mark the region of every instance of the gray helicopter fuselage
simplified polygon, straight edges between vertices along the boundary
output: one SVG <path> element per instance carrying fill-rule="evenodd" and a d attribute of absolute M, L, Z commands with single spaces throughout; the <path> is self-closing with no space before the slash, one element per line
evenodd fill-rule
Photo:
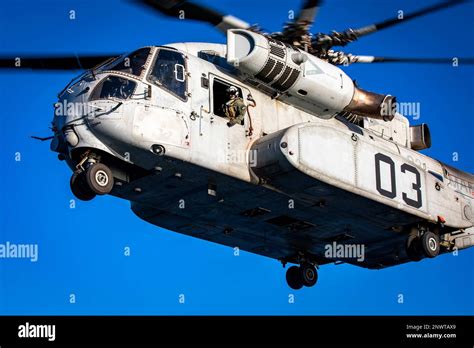
<path fill-rule="evenodd" d="M 85 150 L 94 151 L 110 161 L 116 184 L 111 194 L 131 201 L 133 211 L 141 218 L 163 228 L 289 262 L 297 262 L 299 254 L 306 254 L 319 264 L 343 261 L 370 268 L 379 268 L 410 261 L 405 249 L 407 235 L 420 228 L 435 230 L 440 234 L 445 252 L 474 245 L 473 216 L 473 176 L 454 169 L 413 149 L 416 140 L 406 118 L 399 114 L 390 122 L 365 118 L 355 125 L 333 111 L 349 103 L 354 91 L 341 69 L 339 84 L 345 82 L 341 90 L 334 88 L 333 109 L 316 108 L 311 112 L 311 103 L 298 102 L 289 95 L 274 95 L 250 83 L 238 71 L 238 67 L 226 64 L 227 45 L 200 43 L 180 43 L 159 47 L 151 47 L 141 69 L 114 68 L 124 57 L 87 72 L 69 85 L 60 95 L 53 123 L 57 132 L 51 149 L 62 153 L 73 170 Z M 228 119 L 221 109 L 228 86 L 236 86 L 248 109 L 243 125 L 227 126 Z M 366 245 L 365 260 L 327 258 L 325 246 L 332 242 Z M 325 62 L 316 58 L 309 63 L 321 69 L 320 79 L 332 80 L 325 72 Z M 300 86 L 311 86 L 302 80 Z M 172 76 L 164 79 L 164 72 Z M 332 98 L 330 89 L 326 98 Z M 168 63 L 179 56 L 174 64 Z"/>

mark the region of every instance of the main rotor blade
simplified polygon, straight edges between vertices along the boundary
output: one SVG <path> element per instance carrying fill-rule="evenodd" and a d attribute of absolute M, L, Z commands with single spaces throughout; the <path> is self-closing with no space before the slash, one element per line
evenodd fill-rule
<path fill-rule="evenodd" d="M 43 70 L 79 70 L 90 69 L 111 58 L 120 55 L 93 55 L 71 56 L 23 56 L 19 55 L 13 56 L 0 56 L 0 69 L 11 69 L 20 70 L 24 69 Z"/>
<path fill-rule="evenodd" d="M 389 19 L 370 25 L 363 27 L 357 29 L 351 30 L 352 32 L 357 38 L 374 32 L 400 24 L 412 19 L 416 18 L 438 11 L 461 4 L 466 2 L 466 0 L 448 0 L 419 10 L 409 14 L 404 14 L 402 20 L 397 17 Z"/>
<path fill-rule="evenodd" d="M 422 58 L 400 57 L 388 57 L 366 56 L 355 55 L 350 57 L 351 63 L 406 63 L 429 64 L 442 64 L 451 65 L 456 64 L 460 66 L 463 65 L 470 65 L 474 64 L 474 58 L 464 58 L 460 57 L 446 58 Z"/>
<path fill-rule="evenodd" d="M 174 17 L 178 19 L 188 19 L 201 21 L 209 23 L 215 26 L 216 28 L 225 33 L 230 29 L 247 29 L 251 27 L 250 24 L 240 19 L 230 15 L 225 15 L 207 7 L 184 0 L 136 0 L 134 1 L 148 6 L 168 16 Z"/>
<path fill-rule="evenodd" d="M 291 44 L 295 46 L 304 48 L 307 51 L 313 44 L 311 38 L 310 28 L 314 22 L 317 13 L 321 4 L 321 0 L 303 0 L 302 6 L 298 14 L 293 21 L 287 22 L 284 27 L 282 32 L 273 33 L 272 36 L 277 39 Z"/>
<path fill-rule="evenodd" d="M 307 35 L 313 23 L 321 5 L 322 0 L 304 0 L 301 8 L 294 21 L 287 23 L 283 31 L 282 36 L 287 37 L 291 40 L 295 36 Z"/>
<path fill-rule="evenodd" d="M 296 23 L 300 23 L 313 24 L 315 20 L 317 14 L 321 6 L 321 0 L 304 0 L 303 6 L 302 7 L 294 22 Z"/>

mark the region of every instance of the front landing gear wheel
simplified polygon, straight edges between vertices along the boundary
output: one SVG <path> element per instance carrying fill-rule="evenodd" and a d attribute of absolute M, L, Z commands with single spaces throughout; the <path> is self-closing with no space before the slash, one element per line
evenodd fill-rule
<path fill-rule="evenodd" d="M 86 182 L 90 189 L 95 193 L 99 195 L 104 195 L 110 193 L 113 188 L 114 184 L 114 180 L 112 171 L 105 165 L 101 163 L 90 165 L 85 173 Z"/>
<path fill-rule="evenodd" d="M 75 172 L 71 177 L 70 182 L 70 186 L 71 190 L 75 197 L 83 201 L 89 201 L 93 199 L 96 195 L 88 186 L 85 180 L 85 173 L 81 172 Z"/>
<path fill-rule="evenodd" d="M 295 290 L 300 290 L 303 286 L 302 279 L 300 271 L 300 268 L 296 266 L 292 266 L 287 270 L 286 275 L 286 279 L 289 287 Z"/>
<path fill-rule="evenodd" d="M 439 237 L 434 233 L 429 231 L 424 233 L 421 239 L 421 245 L 423 252 L 427 257 L 432 258 L 433 258 L 439 255 L 440 249 L 440 244 Z"/>
<path fill-rule="evenodd" d="M 304 286 L 311 287 L 315 285 L 318 279 L 318 276 L 316 268 L 313 265 L 309 264 L 302 264 L 300 267 L 300 274 L 302 283 Z"/>

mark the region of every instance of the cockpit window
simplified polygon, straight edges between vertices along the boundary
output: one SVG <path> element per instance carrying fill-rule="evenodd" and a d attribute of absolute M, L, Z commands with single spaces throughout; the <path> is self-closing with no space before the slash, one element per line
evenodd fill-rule
<path fill-rule="evenodd" d="M 157 55 L 151 71 L 148 77 L 149 81 L 159 86 L 164 88 L 181 99 L 186 100 L 186 83 L 185 60 L 182 54 L 177 51 L 162 49 L 161 48 Z"/>
<path fill-rule="evenodd" d="M 132 74 L 136 76 L 140 76 L 144 71 L 146 62 L 150 52 L 150 48 L 146 47 L 133 52 L 122 59 L 115 65 L 112 66 L 109 70 L 119 71 Z"/>
<path fill-rule="evenodd" d="M 131 97 L 135 90 L 136 86 L 136 82 L 117 76 L 109 75 L 98 84 L 95 88 L 91 95 L 90 100 L 107 99 L 127 99 Z"/>

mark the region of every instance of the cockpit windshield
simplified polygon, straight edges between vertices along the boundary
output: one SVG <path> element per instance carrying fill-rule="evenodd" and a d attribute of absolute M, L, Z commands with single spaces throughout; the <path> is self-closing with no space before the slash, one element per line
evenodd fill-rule
<path fill-rule="evenodd" d="M 111 66 L 108 70 L 118 71 L 132 74 L 136 76 L 141 76 L 144 70 L 147 59 L 150 53 L 150 48 L 146 47 L 137 50 L 128 55 L 121 59 L 116 64 Z"/>
<path fill-rule="evenodd" d="M 185 59 L 181 53 L 177 51 L 166 49 L 160 49 L 157 54 L 147 79 L 154 84 L 159 86 L 167 90 L 182 100 L 186 100 L 186 82 Z"/>
<path fill-rule="evenodd" d="M 136 82 L 117 76 L 109 75 L 100 82 L 98 84 L 95 88 L 91 94 L 90 99 L 91 101 L 95 100 L 106 99 L 119 99 L 124 100 L 130 98 L 133 94 L 135 90 L 136 86 Z"/>

